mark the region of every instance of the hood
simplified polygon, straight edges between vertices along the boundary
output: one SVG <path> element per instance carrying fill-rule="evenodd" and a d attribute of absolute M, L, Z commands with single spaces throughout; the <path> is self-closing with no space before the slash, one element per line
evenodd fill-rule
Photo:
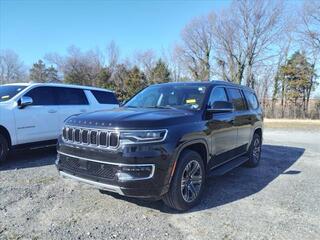
<path fill-rule="evenodd" d="M 114 127 L 134 129 L 137 128 L 157 128 L 162 127 L 164 128 L 171 125 L 181 124 L 185 122 L 196 121 L 200 118 L 200 113 L 186 110 L 174 109 L 157 109 L 147 108 L 149 109 L 141 108 L 115 108 L 117 109 L 106 110 L 83 114 L 77 116 L 71 117 L 67 120 L 67 124 L 80 126 L 95 127 Z"/>

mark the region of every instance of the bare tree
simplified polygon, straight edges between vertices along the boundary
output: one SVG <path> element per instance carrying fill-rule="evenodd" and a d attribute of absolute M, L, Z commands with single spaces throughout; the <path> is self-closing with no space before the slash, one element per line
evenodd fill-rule
<path fill-rule="evenodd" d="M 242 45 L 242 41 L 239 37 L 239 30 L 234 22 L 237 21 L 232 14 L 230 14 L 229 10 L 224 10 L 219 16 L 214 26 L 215 40 L 215 57 L 217 61 L 217 64 L 220 69 L 220 76 L 225 80 L 235 82 L 241 84 L 243 78 L 244 72 L 246 65 L 246 57 Z"/>
<path fill-rule="evenodd" d="M 116 45 L 115 41 L 111 41 L 107 47 L 107 62 L 108 66 L 112 72 L 116 69 L 115 68 L 119 61 L 120 53 L 119 47 Z"/>
<path fill-rule="evenodd" d="M 190 73 L 193 79 L 202 80 L 209 80 L 211 72 L 211 61 L 213 45 L 214 44 L 213 37 L 213 24 L 215 21 L 215 14 L 209 14 L 211 15 L 199 17 L 192 20 L 183 30 L 181 34 L 182 38 L 182 44 L 177 46 L 175 50 L 180 62 Z"/>
<path fill-rule="evenodd" d="M 156 63 L 157 57 L 155 53 L 152 49 L 148 49 L 150 50 L 143 51 L 139 51 L 135 53 L 133 63 L 138 66 L 143 70 L 148 82 L 151 78 L 151 72 L 154 67 Z"/>
<path fill-rule="evenodd" d="M 170 70 L 171 74 L 172 81 L 176 82 L 180 81 L 184 79 L 182 68 L 182 67 L 179 61 L 179 55 L 178 57 L 176 53 L 172 48 L 168 48 L 168 49 L 162 51 L 162 57 L 161 57 L 167 65 Z"/>
<path fill-rule="evenodd" d="M 273 77 L 273 82 L 272 100 L 271 109 L 271 116 L 273 117 L 277 117 L 278 115 L 275 107 L 277 102 L 280 96 L 281 104 L 281 115 L 284 115 L 284 111 L 285 89 L 285 82 L 281 81 L 280 76 L 280 72 L 281 66 L 283 66 L 286 62 L 289 56 L 289 51 L 291 50 L 293 43 L 293 36 L 292 38 L 293 29 L 296 25 L 291 25 L 291 28 L 287 27 L 285 35 L 284 33 L 283 36 L 282 40 L 278 42 L 278 51 L 276 51 L 277 55 L 277 60 L 275 60 L 275 65 L 272 72 L 268 75 Z"/>
<path fill-rule="evenodd" d="M 320 2 L 318 1 L 314 1 L 306 0 L 304 3 L 302 11 L 302 20 L 303 24 L 301 32 L 304 40 L 305 41 L 310 44 L 313 48 L 320 49 Z"/>
<path fill-rule="evenodd" d="M 25 81 L 26 79 L 26 73 L 24 65 L 22 61 L 21 61 L 16 53 L 10 50 L 2 50 L 0 54 L 0 84 L 2 84 L 20 81 Z"/>
<path fill-rule="evenodd" d="M 219 20 L 215 26 L 215 38 L 217 42 L 217 61 L 223 74 L 227 79 L 241 84 L 245 78 L 246 85 L 254 88 L 255 84 L 255 80 L 253 68 L 258 64 L 265 61 L 274 56 L 272 46 L 280 36 L 284 27 L 282 19 L 282 12 L 283 6 L 279 1 L 265 0 L 259 0 L 253 1 L 245 0 L 233 1 L 231 8 L 223 12 L 220 16 Z"/>
<path fill-rule="evenodd" d="M 64 57 L 57 54 L 47 54 L 45 58 L 50 62 L 58 66 L 58 68 L 63 74 L 66 82 L 84 85 L 90 85 L 97 86 L 97 77 L 100 71 L 103 66 L 103 61 L 101 52 L 98 50 L 91 50 L 86 52 L 82 52 L 78 47 L 72 46 L 68 48 L 68 54 Z"/>

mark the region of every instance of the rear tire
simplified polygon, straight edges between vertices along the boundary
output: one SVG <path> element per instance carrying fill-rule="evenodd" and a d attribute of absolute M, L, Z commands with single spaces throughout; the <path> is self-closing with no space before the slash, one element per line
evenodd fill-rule
<path fill-rule="evenodd" d="M 253 136 L 253 138 L 250 146 L 248 151 L 248 155 L 249 159 L 246 163 L 245 165 L 250 168 L 257 167 L 259 164 L 261 156 L 261 138 L 259 134 L 255 133 Z"/>
<path fill-rule="evenodd" d="M 0 136 L 0 163 L 5 161 L 7 158 L 7 157 L 9 150 L 9 146 L 8 141 L 5 136 L 4 137 L 1 133 Z"/>
<path fill-rule="evenodd" d="M 180 211 L 184 211 L 189 209 L 196 205 L 199 201 L 204 188 L 205 178 L 205 170 L 203 160 L 201 156 L 197 152 L 189 150 L 184 150 L 181 154 L 178 160 L 173 178 L 172 178 L 169 190 L 165 195 L 163 199 L 164 203 L 171 208 Z"/>

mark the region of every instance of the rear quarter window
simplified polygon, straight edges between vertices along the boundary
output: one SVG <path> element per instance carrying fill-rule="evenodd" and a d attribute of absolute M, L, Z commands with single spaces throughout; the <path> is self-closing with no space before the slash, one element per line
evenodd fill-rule
<path fill-rule="evenodd" d="M 243 91 L 246 99 L 249 106 L 249 108 L 254 110 L 258 108 L 259 106 L 259 102 L 255 94 L 251 92 L 247 91 Z"/>
<path fill-rule="evenodd" d="M 227 91 L 230 101 L 234 104 L 235 110 L 240 111 L 248 110 L 244 99 L 242 95 L 240 90 L 236 88 L 228 88 Z"/>
<path fill-rule="evenodd" d="M 119 104 L 119 103 L 114 93 L 110 92 L 94 90 L 91 90 L 92 93 L 96 99 L 100 104 Z"/>

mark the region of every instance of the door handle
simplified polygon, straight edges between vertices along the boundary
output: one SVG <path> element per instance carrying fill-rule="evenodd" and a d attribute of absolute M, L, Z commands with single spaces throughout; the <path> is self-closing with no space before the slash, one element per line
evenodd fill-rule
<path fill-rule="evenodd" d="M 81 109 L 80 112 L 82 113 L 84 113 L 88 110 L 84 109 Z"/>
<path fill-rule="evenodd" d="M 48 113 L 56 113 L 58 111 L 54 109 L 50 109 L 49 111 L 48 109 Z"/>

